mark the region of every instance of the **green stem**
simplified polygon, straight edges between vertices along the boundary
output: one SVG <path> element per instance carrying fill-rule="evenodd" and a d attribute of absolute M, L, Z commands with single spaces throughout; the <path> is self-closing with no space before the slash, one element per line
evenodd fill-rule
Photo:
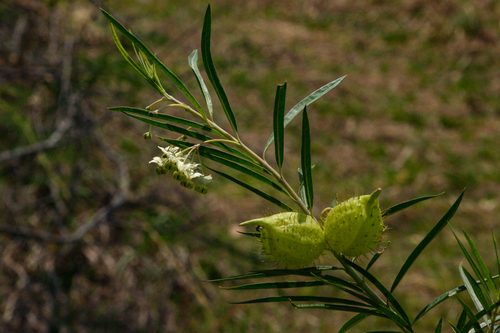
<path fill-rule="evenodd" d="M 154 102 L 146 107 L 146 110 L 150 110 L 153 106 L 157 104 L 167 100 L 167 98 L 166 97 L 162 97 L 162 98 Z"/>
<path fill-rule="evenodd" d="M 232 141 L 234 140 L 222 139 L 211 139 L 213 140 L 208 140 L 203 142 L 204 144 L 208 143 L 219 142 L 231 144 L 238 145 L 238 142 Z"/>
<path fill-rule="evenodd" d="M 240 141 L 240 148 L 250 155 L 254 160 L 256 162 L 269 172 L 280 184 L 284 187 L 291 198 L 300 208 L 305 214 L 309 215 L 314 218 L 311 211 L 308 209 L 298 195 L 284 178 L 273 168 L 264 160 L 245 145 Z"/>
<path fill-rule="evenodd" d="M 174 97 L 163 91 L 164 98 L 173 102 L 175 103 L 167 107 L 173 106 L 171 107 L 180 107 L 187 111 L 188 112 L 201 119 L 206 123 L 208 124 L 209 122 L 205 115 L 195 110 L 188 105 L 178 100 Z"/>
<path fill-rule="evenodd" d="M 490 318 L 490 323 L 489 327 L 488 332 L 493 333 L 495 330 L 495 320 L 498 314 L 500 309 L 499 308 L 495 308 L 492 312 L 492 314 Z"/>

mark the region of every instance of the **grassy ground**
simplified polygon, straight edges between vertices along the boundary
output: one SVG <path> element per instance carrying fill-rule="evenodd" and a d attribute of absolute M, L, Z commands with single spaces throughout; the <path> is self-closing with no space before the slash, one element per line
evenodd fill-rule
<path fill-rule="evenodd" d="M 123 105 L 144 107 L 158 98 L 115 50 L 107 24 L 98 7 L 104 7 L 135 32 L 195 92 L 197 87 L 186 58 L 199 44 L 206 1 L 6 1 L 0 2 L 0 163 L 1 225 L 0 296 L 1 332 L 335 332 L 351 314 L 295 310 L 288 304 L 232 306 L 228 301 L 252 298 L 255 294 L 223 291 L 204 280 L 266 268 L 253 241 L 237 235 L 237 223 L 274 210 L 268 203 L 219 178 L 205 197 L 183 189 L 167 177 L 158 178 L 148 161 L 158 153 L 159 141 L 143 141 L 146 126 L 106 110 L 107 106 Z M 235 112 L 243 140 L 256 151 L 261 151 L 270 133 L 275 84 L 288 81 L 288 109 L 321 85 L 347 74 L 345 81 L 308 109 L 313 135 L 313 160 L 317 214 L 337 196 L 343 198 L 382 187 L 381 208 L 423 195 L 447 192 L 442 196 L 387 219 L 389 247 L 372 272 L 389 284 L 412 249 L 447 210 L 465 186 L 468 190 L 452 224 L 459 230 L 463 227 L 478 243 L 488 262 L 493 266 L 491 228 L 498 235 L 500 179 L 500 79 L 500 52 L 499 5 L 493 1 L 472 2 L 460 1 L 372 1 L 359 3 L 326 1 L 239 1 L 212 1 L 212 51 L 222 81 Z M 396 292 L 414 315 L 433 298 L 460 284 L 457 265 L 464 260 L 449 230 L 445 230 L 416 263 Z M 286 128 L 286 175 L 292 180 L 300 163 L 300 121 Z M 416 328 L 421 332 L 432 331 L 440 317 L 456 320 L 459 302 L 452 300 L 432 313 Z M 380 320 L 367 320 L 359 330 L 395 328 Z M 310 294 L 335 295 L 335 291 L 311 288 Z M 165 81 L 165 87 L 177 95 L 175 88 Z M 336 264 L 332 258 L 324 258 L 323 262 Z"/>

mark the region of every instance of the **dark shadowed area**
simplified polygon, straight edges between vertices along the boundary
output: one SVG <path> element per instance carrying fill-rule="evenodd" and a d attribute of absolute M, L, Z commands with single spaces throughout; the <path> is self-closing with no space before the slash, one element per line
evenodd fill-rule
<path fill-rule="evenodd" d="M 88 0 L 66 1 L 2 0 L 0 8 L 0 332 L 336 332 L 353 314 L 318 310 L 295 310 L 288 302 L 237 306 L 228 302 L 267 296 L 273 292 L 227 291 L 204 281 L 275 266 L 262 257 L 254 240 L 237 233 L 239 222 L 279 211 L 268 202 L 218 176 L 205 195 L 181 187 L 170 177 L 159 177 L 149 160 L 160 154 L 161 141 L 142 139 L 149 126 L 122 114 L 106 110 L 110 106 L 146 107 L 160 97 L 123 58 L 114 45 L 109 25 L 99 8 L 104 8 L 135 33 L 189 88 L 201 102 L 202 97 L 186 58 L 199 47 L 206 1 Z M 288 81 L 287 110 L 320 86 L 347 74 L 342 83 L 308 108 L 312 137 L 312 157 L 316 216 L 338 195 L 341 200 L 381 188 L 380 202 L 383 209 L 414 197 L 445 192 L 441 197 L 419 204 L 387 219 L 387 251 L 370 271 L 389 284 L 409 254 L 466 187 L 465 199 L 451 222 L 456 230 L 466 229 L 479 246 L 487 263 L 494 263 L 490 230 L 500 236 L 500 5 L 497 1 L 419 0 L 393 1 L 243 1 L 213 0 L 212 5 L 212 55 L 235 114 L 243 141 L 260 154 L 271 132 L 275 85 Z M 413 266 L 396 291 L 413 317 L 433 298 L 462 284 L 457 266 L 465 260 L 450 230 L 445 229 Z M 285 129 L 285 176 L 292 181 L 300 164 L 300 118 Z M 421 320 L 417 330 L 432 332 L 441 317 L 456 321 L 461 309 L 458 301 L 452 298 Z M 359 330 L 397 330 L 383 319 L 368 319 L 359 326 Z M 308 295 L 336 296 L 338 292 L 329 288 L 310 287 Z M 185 100 L 172 83 L 160 75 L 169 94 Z M 229 130 L 219 103 L 215 102 L 215 118 Z M 325 257 L 319 262 L 336 265 L 334 257 Z M 156 128 L 152 135 L 168 136 Z M 171 109 L 175 116 L 183 111 Z M 269 161 L 275 157 L 270 148 Z"/>

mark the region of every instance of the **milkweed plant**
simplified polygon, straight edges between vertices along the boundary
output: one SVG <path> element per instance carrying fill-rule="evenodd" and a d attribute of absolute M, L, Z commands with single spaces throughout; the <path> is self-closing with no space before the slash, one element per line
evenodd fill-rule
<path fill-rule="evenodd" d="M 453 229 L 453 233 L 472 271 L 460 265 L 458 269 L 464 284 L 444 293 L 428 304 L 412 319 L 393 293 L 415 261 L 430 242 L 443 230 L 457 210 L 464 195 L 463 191 L 451 207 L 410 254 L 400 269 L 390 287 L 384 286 L 370 270 L 384 252 L 383 234 L 386 228 L 384 219 L 419 202 L 439 196 L 433 195 L 416 198 L 385 209 L 380 209 L 378 197 L 384 192 L 375 188 L 371 194 L 354 197 L 342 202 L 336 200 L 317 217 L 312 212 L 314 197 L 312 174 L 310 130 L 307 110 L 308 106 L 342 82 L 342 77 L 324 85 L 299 102 L 285 114 L 286 83 L 278 85 L 276 89 L 273 115 L 273 131 L 260 156 L 247 146 L 240 138 L 236 119 L 218 75 L 211 54 L 211 11 L 208 5 L 204 20 L 201 38 L 201 57 L 205 72 L 231 127 L 230 132 L 215 122 L 212 98 L 198 66 L 198 51 L 194 50 L 188 58 L 188 63 L 196 79 L 204 99 L 203 107 L 186 86 L 143 42 L 111 15 L 103 10 L 104 14 L 109 21 L 114 42 L 126 60 L 159 94 L 159 99 L 144 108 L 118 106 L 108 108 L 150 125 L 143 138 L 152 140 L 152 126 L 178 135 L 177 140 L 158 136 L 160 153 L 150 161 L 159 176 L 170 174 L 182 186 L 203 194 L 207 193 L 213 176 L 225 178 L 267 200 L 278 207 L 281 213 L 241 222 L 240 226 L 252 226 L 251 230 L 240 233 L 259 240 L 263 254 L 279 267 L 211 281 L 216 283 L 233 280 L 285 277 L 286 282 L 265 282 L 246 284 L 225 288 L 232 290 L 303 288 L 313 286 L 337 288 L 346 297 L 296 296 L 278 296 L 248 300 L 237 304 L 272 302 L 287 302 L 297 309 L 318 309 L 349 312 L 355 314 L 337 332 L 346 332 L 370 316 L 382 317 L 392 322 L 396 332 L 414 332 L 414 324 L 439 304 L 451 298 L 456 298 L 463 308 L 456 322 L 448 322 L 454 332 L 498 332 L 500 315 L 500 284 L 483 260 L 471 238 L 464 232 L 469 249 L 464 246 Z M 300 114 L 302 118 L 301 149 L 301 164 L 299 169 L 297 191 L 283 175 L 284 159 L 284 128 Z M 164 89 L 157 73 L 158 69 L 166 75 L 187 99 L 190 104 L 182 102 Z M 334 266 L 314 266 L 316 260 L 327 253 L 332 253 L 338 263 Z M 118 31 L 132 44 L 136 60 L 129 55 L 118 37 Z M 182 108 L 186 113 L 186 118 L 169 115 L 169 108 Z M 266 160 L 266 152 L 274 144 L 275 162 L 271 163 Z M 500 268 L 496 239 L 493 234 L 493 244 L 497 259 L 496 270 Z M 462 294 L 470 296 L 475 309 L 463 300 Z M 436 325 L 435 332 L 442 332 L 442 318 Z M 371 258 L 366 265 L 360 264 L 359 257 Z M 238 179 L 243 173 L 253 181 L 247 182 Z M 294 281 L 292 276 L 302 276 L 304 281 Z M 217 166 L 224 166 L 230 173 L 222 172 Z M 260 188 L 273 189 L 266 192 Z"/>

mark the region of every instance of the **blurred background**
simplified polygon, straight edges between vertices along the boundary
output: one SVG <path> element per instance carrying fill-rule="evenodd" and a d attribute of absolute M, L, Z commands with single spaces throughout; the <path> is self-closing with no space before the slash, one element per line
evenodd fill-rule
<path fill-rule="evenodd" d="M 273 267 L 264 261 L 254 240 L 237 234 L 239 222 L 278 211 L 269 203 L 219 177 L 205 196 L 181 187 L 169 176 L 158 177 L 149 161 L 160 154 L 158 140 L 144 141 L 147 125 L 105 109 L 109 106 L 147 106 L 158 98 L 152 88 L 129 66 L 116 49 L 101 6 L 132 30 L 202 100 L 186 57 L 199 46 L 206 1 L 187 0 L 157 1 L 138 0 L 78 1 L 0 0 L 0 332 L 336 332 L 353 314 L 322 311 L 294 310 L 289 304 L 233 305 L 228 303 L 273 294 L 225 291 L 216 284 L 203 281 Z M 500 150 L 500 5 L 497 1 L 423 0 L 389 1 L 246 1 L 212 0 L 212 54 L 236 117 L 243 141 L 260 153 L 270 133 L 276 84 L 288 82 L 287 110 L 323 84 L 348 74 L 341 84 L 308 108 L 312 131 L 316 215 L 338 195 L 343 199 L 382 188 L 381 208 L 424 195 L 446 192 L 441 197 L 420 204 L 387 219 L 389 247 L 371 272 L 389 285 L 411 251 L 442 216 L 466 186 L 468 191 L 452 223 L 456 230 L 465 229 L 478 244 L 487 262 L 494 267 L 491 231 L 499 236 Z M 445 229 L 423 254 L 395 292 L 413 317 L 433 298 L 461 284 L 457 267 L 464 259 L 449 229 Z M 291 123 L 286 132 L 285 174 L 292 181 L 300 164 L 300 120 Z M 459 313 L 458 301 L 452 298 L 422 319 L 416 331 L 432 332 L 441 316 L 455 322 Z M 381 319 L 368 319 L 357 329 L 396 329 Z M 320 295 L 339 295 L 335 290 L 311 288 L 297 292 Z M 164 87 L 178 99 L 182 96 L 164 76 Z M 320 263 L 336 265 L 334 258 L 326 257 Z M 217 103 L 218 120 L 224 124 L 222 111 Z M 153 136 L 167 134 L 154 129 Z"/>

